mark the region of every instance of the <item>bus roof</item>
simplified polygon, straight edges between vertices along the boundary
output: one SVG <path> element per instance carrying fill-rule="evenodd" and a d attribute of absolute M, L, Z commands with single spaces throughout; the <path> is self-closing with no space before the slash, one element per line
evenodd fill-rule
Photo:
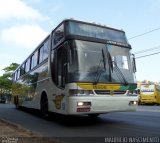
<path fill-rule="evenodd" d="M 36 47 L 26 59 L 25 57 L 25 60 L 19 65 L 15 71 L 21 67 L 27 60 L 31 55 L 32 57 L 32 55 L 39 47 L 40 46 L 49 38 L 50 34 L 54 31 L 61 25 L 63 24 L 61 23 L 65 23 L 70 21 L 84 24 L 96 26 L 103 28 L 110 29 L 116 31 L 121 32 L 125 34 L 125 32 L 123 30 L 117 29 L 110 27 L 104 26 L 106 25 L 97 24 L 93 22 L 92 23 L 90 22 L 82 21 L 73 19 L 73 18 L 68 19 L 70 18 L 66 19 L 65 19 L 61 22 L 47 35 Z"/>
<path fill-rule="evenodd" d="M 117 29 L 112 27 L 108 27 L 108 26 L 100 24 L 93 22 L 89 22 L 83 21 L 72 19 L 64 19 L 57 27 L 63 23 L 69 21 L 71 21 L 85 24 L 96 26 L 109 29 L 116 31 L 117 31 L 125 33 L 124 30 Z"/>

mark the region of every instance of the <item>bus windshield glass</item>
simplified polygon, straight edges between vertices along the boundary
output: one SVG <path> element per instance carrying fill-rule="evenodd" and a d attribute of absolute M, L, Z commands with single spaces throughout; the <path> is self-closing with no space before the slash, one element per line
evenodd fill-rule
<path fill-rule="evenodd" d="M 122 43 L 126 43 L 127 45 L 127 40 L 124 32 L 122 31 L 109 28 L 96 25 L 92 25 L 90 24 L 77 22 L 73 21 L 69 21 L 68 24 L 68 30 L 69 34 L 74 35 L 84 36 L 89 37 L 101 39 L 106 40 L 114 41 Z"/>
<path fill-rule="evenodd" d="M 147 85 L 141 85 L 141 86 L 140 90 L 142 94 L 149 94 L 147 93 L 151 94 L 154 93 L 154 85 L 149 85 L 145 84 Z"/>
<path fill-rule="evenodd" d="M 133 82 L 131 78 L 130 78 L 133 73 L 131 72 L 130 67 L 129 49 L 128 48 L 124 48 L 117 46 L 113 46 L 100 43 L 90 42 L 78 40 L 75 40 L 75 43 L 70 48 L 69 77 L 69 82 L 77 81 L 88 82 L 95 82 L 98 77 L 98 82 L 107 83 L 113 82 L 118 83 L 124 83 L 124 79 L 129 83 Z M 110 63 L 106 51 L 108 50 L 112 58 L 112 60 Z M 123 78 L 122 78 L 121 74 L 124 73 Z M 105 53 L 105 57 L 104 59 L 103 53 Z M 113 67 L 113 69 L 111 72 L 111 67 Z M 116 69 L 118 66 L 118 72 Z"/>

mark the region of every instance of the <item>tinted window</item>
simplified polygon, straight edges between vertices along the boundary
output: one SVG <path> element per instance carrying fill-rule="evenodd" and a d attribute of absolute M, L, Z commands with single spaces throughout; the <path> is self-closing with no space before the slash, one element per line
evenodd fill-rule
<path fill-rule="evenodd" d="M 43 52 L 44 48 L 43 45 L 40 49 L 39 54 L 39 62 L 40 64 L 43 60 Z"/>
<path fill-rule="evenodd" d="M 63 46 L 61 46 L 57 51 L 57 76 L 58 80 L 57 81 L 57 85 L 61 87 L 64 87 L 65 85 L 66 78 L 67 78 L 65 73 L 66 73 L 67 58 L 67 52 L 65 47 Z"/>
<path fill-rule="evenodd" d="M 30 58 L 29 58 L 26 63 L 25 70 L 25 72 L 28 72 L 30 69 Z"/>
<path fill-rule="evenodd" d="M 19 79 L 20 75 L 20 69 L 18 69 L 17 75 L 17 79 Z"/>
<path fill-rule="evenodd" d="M 101 39 L 114 41 L 118 42 L 127 43 L 127 40 L 124 32 L 122 31 L 120 31 L 101 26 L 88 24 L 76 22 L 69 22 L 69 34 L 72 34 L 81 36 L 92 37 Z"/>
<path fill-rule="evenodd" d="M 44 59 L 48 58 L 48 55 L 49 51 L 48 53 L 49 49 L 48 47 L 50 47 L 48 45 L 49 41 L 47 40 L 44 44 L 43 56 L 43 60 L 46 60 Z"/>
<path fill-rule="evenodd" d="M 14 79 L 16 82 L 17 76 L 17 70 L 14 75 Z"/>
<path fill-rule="evenodd" d="M 37 51 L 32 55 L 31 60 L 31 69 L 32 69 L 37 65 L 38 57 L 38 51 Z"/>
<path fill-rule="evenodd" d="M 49 45 L 48 47 L 49 40 L 48 39 L 40 49 L 39 52 L 39 63 L 40 63 L 46 59 L 48 58 L 49 49 Z"/>
<path fill-rule="evenodd" d="M 64 25 L 62 24 L 61 26 L 57 28 L 53 34 L 53 44 L 55 45 L 60 41 L 61 41 L 64 36 Z"/>
<path fill-rule="evenodd" d="M 23 64 L 20 69 L 20 75 L 23 75 L 25 72 L 25 68 L 24 70 L 25 66 L 24 64 Z"/>

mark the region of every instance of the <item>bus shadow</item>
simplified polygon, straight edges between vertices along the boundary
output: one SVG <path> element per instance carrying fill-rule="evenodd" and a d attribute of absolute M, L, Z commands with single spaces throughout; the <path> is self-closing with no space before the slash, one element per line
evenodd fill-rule
<path fill-rule="evenodd" d="M 86 115 L 79 115 L 75 116 L 74 114 L 74 116 L 68 115 L 63 115 L 52 113 L 50 117 L 49 116 L 49 121 L 65 126 L 71 127 L 75 127 L 90 126 L 104 125 L 108 125 L 111 126 L 109 125 L 125 124 L 124 121 L 122 124 L 122 121 L 115 120 L 107 118 L 104 118 L 100 116 L 96 117 L 90 117 Z"/>
<path fill-rule="evenodd" d="M 94 117 L 90 117 L 87 115 L 64 115 L 56 113 L 51 113 L 50 112 L 49 117 L 46 118 L 42 117 L 42 116 L 39 110 L 24 108 L 20 110 L 28 113 L 34 116 L 38 116 L 37 117 L 48 121 L 51 122 L 64 126 L 73 127 L 91 126 L 100 125 L 102 124 L 115 125 L 120 123 L 120 121 L 107 118 L 103 118 L 103 116 L 101 117 L 102 116 Z M 122 125 L 122 120 L 121 123 Z"/>
<path fill-rule="evenodd" d="M 54 122 L 67 126 L 88 126 L 98 124 L 102 123 L 101 122 L 101 118 L 99 117 L 92 118 L 87 116 L 87 115 L 72 116 L 70 115 L 63 115 L 52 113 L 52 115 L 50 117 L 50 121 L 54 121 Z"/>

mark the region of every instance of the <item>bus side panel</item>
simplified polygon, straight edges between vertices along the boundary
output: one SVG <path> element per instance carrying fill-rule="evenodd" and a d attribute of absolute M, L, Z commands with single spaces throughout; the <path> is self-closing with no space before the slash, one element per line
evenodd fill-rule
<path fill-rule="evenodd" d="M 19 98 L 19 102 L 20 106 L 22 106 L 30 108 L 40 109 L 40 100 L 43 89 L 44 91 L 49 84 L 48 71 L 48 62 L 45 62 L 45 63 L 37 68 L 26 74 L 16 83 L 16 86 L 20 86 L 17 89 L 21 92 L 15 93 L 17 94 Z"/>

